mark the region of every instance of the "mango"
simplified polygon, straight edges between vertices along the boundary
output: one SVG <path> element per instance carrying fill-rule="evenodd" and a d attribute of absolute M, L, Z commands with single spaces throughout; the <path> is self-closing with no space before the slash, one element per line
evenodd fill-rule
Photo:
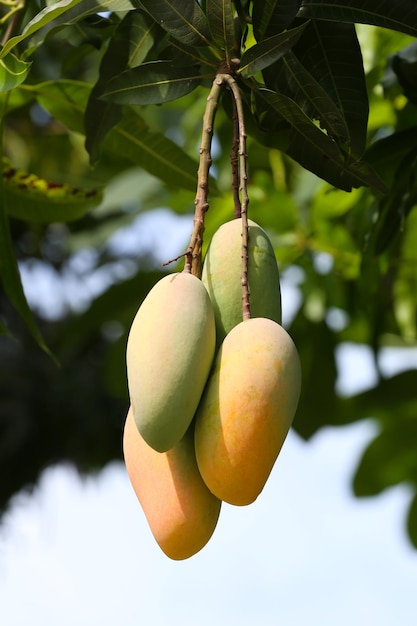
<path fill-rule="evenodd" d="M 242 234 L 242 220 L 238 218 L 225 223 L 216 231 L 210 243 L 204 260 L 202 272 L 202 281 L 206 287 L 211 299 L 215 313 L 217 340 L 217 347 L 219 347 L 224 338 L 231 329 L 242 321 Z M 249 228 L 248 253 L 248 280 L 250 296 L 251 317 L 265 317 L 281 324 L 281 298 L 279 272 L 273 247 L 265 231 L 252 220 L 248 220 Z"/>
<path fill-rule="evenodd" d="M 195 459 L 193 422 L 181 441 L 170 450 L 163 453 L 157 452 L 146 443 L 137 430 L 131 408 L 128 413 L 125 425 L 123 443 L 124 458 L 128 475 L 134 490 L 141 505 L 154 538 L 164 553 L 173 560 L 187 559 L 202 549 L 210 539 L 216 527 L 222 503 L 208 490 L 199 473 Z"/>
<path fill-rule="evenodd" d="M 195 448 L 198 467 L 201 475 L 209 490 L 220 499 L 235 505 L 246 505 L 252 503 L 261 492 L 268 478 L 289 430 L 298 404 L 301 381 L 301 369 L 297 350 L 288 333 L 277 322 L 264 318 L 251 318 L 235 326 L 226 337 L 220 349 L 195 418 Z"/>
<path fill-rule="evenodd" d="M 147 443 L 157 451 L 163 452 L 173 447 L 184 435 L 190 424 L 199 403 L 213 361 L 215 348 L 215 321 L 211 302 L 206 289 L 199 278 L 189 273 L 182 272 L 168 275 L 159 280 L 143 301 L 133 321 L 128 337 L 126 354 L 128 386 L 131 404 L 137 428 Z"/>

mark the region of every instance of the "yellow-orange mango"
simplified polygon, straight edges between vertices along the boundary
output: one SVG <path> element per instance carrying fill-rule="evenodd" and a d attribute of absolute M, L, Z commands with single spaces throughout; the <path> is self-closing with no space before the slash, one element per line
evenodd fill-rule
<path fill-rule="evenodd" d="M 133 321 L 128 338 L 126 356 L 128 385 L 131 405 L 138 430 L 149 445 L 159 452 L 163 452 L 174 446 L 184 435 L 194 415 L 207 380 L 214 356 L 215 346 L 215 325 L 213 309 L 206 289 L 199 278 L 189 273 L 182 272 L 168 275 L 158 281 L 143 301 Z"/>
<path fill-rule="evenodd" d="M 146 517 L 155 540 L 166 555 L 175 560 L 187 559 L 202 549 L 209 540 L 215 529 L 221 509 L 221 501 L 210 492 L 200 476 L 195 459 L 193 429 L 192 424 L 183 439 L 170 450 L 161 454 L 146 444 L 137 429 L 130 408 L 125 424 L 123 444 L 125 462 L 129 478 Z"/>
<path fill-rule="evenodd" d="M 212 493 L 229 504 L 244 505 L 252 503 L 263 489 L 292 423 L 299 399 L 301 376 L 301 369 L 297 350 L 288 333 L 277 322 L 264 318 L 250 318 L 232 329 L 225 339 L 218 353 L 216 362 L 197 412 L 195 426 L 195 448 L 197 461 L 201 476 Z"/>
<path fill-rule="evenodd" d="M 206 287 L 212 301 L 216 321 L 217 347 L 232 328 L 242 321 L 242 221 L 240 217 L 225 223 L 216 231 L 210 243 L 204 260 L 202 272 L 202 280 Z M 265 317 L 281 324 L 281 298 L 279 272 L 273 247 L 265 231 L 252 220 L 248 220 L 249 228 L 248 253 L 248 282 L 250 295 L 251 317 Z"/>

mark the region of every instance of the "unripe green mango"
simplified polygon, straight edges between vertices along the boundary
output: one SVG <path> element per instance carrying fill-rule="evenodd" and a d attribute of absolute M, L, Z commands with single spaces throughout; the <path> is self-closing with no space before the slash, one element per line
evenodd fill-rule
<path fill-rule="evenodd" d="M 134 319 L 128 337 L 126 354 L 128 386 L 131 404 L 137 428 L 147 443 L 157 451 L 163 452 L 174 446 L 184 435 L 193 418 L 207 380 L 214 356 L 215 346 L 215 325 L 213 309 L 206 288 L 197 277 L 189 273 L 182 272 L 168 275 L 158 281 L 145 298 Z"/>
<path fill-rule="evenodd" d="M 202 272 L 202 281 L 206 287 L 211 299 L 215 313 L 217 340 L 217 347 L 231 329 L 242 321 L 243 317 L 242 310 L 242 219 L 238 218 L 225 223 L 216 231 L 210 243 L 204 260 Z M 279 272 L 273 247 L 265 231 L 252 220 L 248 220 L 249 228 L 248 253 L 248 281 L 250 296 L 251 317 L 265 317 L 281 324 L 281 298 Z"/>
<path fill-rule="evenodd" d="M 222 500 L 235 505 L 246 505 L 252 503 L 262 491 L 286 437 L 294 416 L 299 399 L 301 380 L 301 369 L 297 350 L 288 333 L 277 322 L 264 318 L 251 318 L 234 327 L 226 337 L 220 349 L 195 418 L 195 447 L 197 462 L 201 476 L 212 493 Z"/>
<path fill-rule="evenodd" d="M 123 441 L 123 449 L 126 468 L 131 483 L 143 510 L 153 535 L 159 546 L 168 557 L 175 560 L 187 559 L 203 548 L 212 536 L 220 514 L 221 502 L 210 492 L 200 476 L 195 459 L 193 427 L 193 423 L 183 438 L 170 450 L 164 453 L 159 453 L 146 444 L 138 431 L 130 408 L 126 420 Z"/>

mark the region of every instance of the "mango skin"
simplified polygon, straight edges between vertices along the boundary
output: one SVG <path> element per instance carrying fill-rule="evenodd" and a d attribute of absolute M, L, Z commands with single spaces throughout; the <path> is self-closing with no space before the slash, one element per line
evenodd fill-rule
<path fill-rule="evenodd" d="M 246 505 L 252 503 L 262 491 L 290 428 L 298 404 L 301 382 L 301 369 L 297 350 L 288 333 L 277 322 L 264 318 L 252 318 L 237 325 L 227 336 L 220 349 L 212 372 L 195 418 L 195 447 L 197 462 L 202 478 L 212 493 L 220 499 L 235 505 Z"/>
<path fill-rule="evenodd" d="M 219 347 L 224 338 L 230 330 L 242 321 L 242 288 L 241 284 L 242 270 L 242 257 L 241 246 L 242 221 L 240 217 L 225 223 L 218 229 L 212 238 L 204 260 L 202 272 L 202 281 L 206 287 L 212 301 L 216 321 L 217 347 Z M 252 220 L 248 220 L 249 228 L 248 257 L 248 280 L 250 296 L 251 317 L 265 317 L 281 324 L 281 299 L 279 271 L 272 245 L 265 231 Z"/>
<path fill-rule="evenodd" d="M 146 297 L 135 316 L 128 337 L 126 354 L 128 386 L 131 404 L 137 427 L 145 441 L 157 451 L 163 452 L 171 448 L 183 437 L 191 422 L 202 394 L 213 361 L 215 348 L 215 323 L 213 310 L 206 288 L 196 276 L 184 272 L 168 275 L 159 280 Z"/>
<path fill-rule="evenodd" d="M 137 431 L 131 408 L 126 419 L 123 442 L 124 457 L 128 476 L 146 517 L 154 538 L 164 553 L 173 560 L 182 560 L 191 557 L 203 548 L 211 537 L 217 524 L 221 508 L 221 502 L 208 490 L 199 473 L 195 459 L 193 423 L 183 439 L 168 452 L 160 453 L 149 447 Z"/>

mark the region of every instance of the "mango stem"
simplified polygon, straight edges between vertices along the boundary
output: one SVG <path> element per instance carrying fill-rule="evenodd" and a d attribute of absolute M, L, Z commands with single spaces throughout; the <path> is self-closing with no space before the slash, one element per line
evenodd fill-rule
<path fill-rule="evenodd" d="M 184 271 L 191 273 L 200 278 L 202 270 L 202 251 L 205 216 L 209 208 L 208 198 L 209 184 L 209 172 L 212 162 L 211 153 L 211 149 L 215 117 L 221 92 L 225 82 L 225 74 L 219 72 L 214 79 L 208 98 L 203 118 L 202 138 L 201 136 L 199 165 L 197 177 L 197 188 L 195 200 L 195 210 L 193 224 L 193 229 L 189 245 L 185 254 L 186 259 L 185 264 Z"/>
<path fill-rule="evenodd" d="M 248 279 L 248 246 L 249 238 L 248 213 L 249 197 L 247 187 L 248 176 L 247 172 L 246 133 L 243 106 L 240 90 L 234 78 L 230 75 L 226 75 L 225 81 L 232 93 L 236 109 L 237 122 L 239 131 L 239 180 L 240 202 L 240 215 L 242 222 L 242 272 L 241 276 L 242 288 L 242 320 L 250 319 L 251 315 L 250 306 L 250 297 Z"/>
<path fill-rule="evenodd" d="M 233 114 L 233 137 L 230 158 L 232 173 L 232 188 L 234 204 L 234 218 L 237 219 L 241 218 L 241 205 L 239 189 L 239 157 L 238 159 L 239 151 L 239 123 L 236 104 L 234 98 L 232 98 Z"/>

